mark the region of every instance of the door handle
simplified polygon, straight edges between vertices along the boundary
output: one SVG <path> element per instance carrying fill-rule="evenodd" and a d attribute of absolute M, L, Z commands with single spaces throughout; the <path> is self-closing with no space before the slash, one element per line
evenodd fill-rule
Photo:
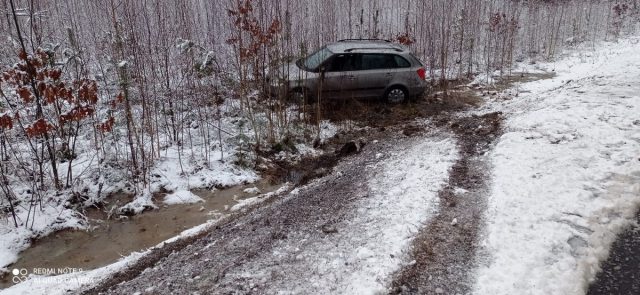
<path fill-rule="evenodd" d="M 346 77 L 348 78 L 346 79 L 351 80 L 356 80 L 356 77 L 354 75 L 350 75 Z"/>

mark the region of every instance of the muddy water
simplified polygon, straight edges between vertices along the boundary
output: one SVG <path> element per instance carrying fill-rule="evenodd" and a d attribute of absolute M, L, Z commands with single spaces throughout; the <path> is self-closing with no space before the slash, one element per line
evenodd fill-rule
<path fill-rule="evenodd" d="M 240 186 L 212 192 L 207 190 L 197 190 L 192 192 L 206 200 L 200 203 L 163 206 L 162 201 L 163 196 L 159 196 L 155 201 L 161 208 L 120 220 L 106 220 L 106 213 L 96 210 L 87 213 L 92 227 L 91 231 L 69 230 L 61 231 L 35 241 L 31 247 L 21 253 L 18 261 L 8 268 L 26 269 L 30 272 L 35 268 L 80 268 L 84 270 L 92 269 L 104 266 L 114 262 L 120 258 L 136 251 L 142 251 L 172 237 L 177 235 L 184 230 L 203 223 L 224 213 L 240 200 L 255 196 L 255 194 L 245 193 L 243 189 L 257 187 L 262 193 L 273 192 L 281 186 L 271 185 L 266 182 L 260 182 L 253 184 Z M 12 285 L 10 276 L 6 276 L 0 280 L 0 288 L 5 288 Z"/>
<path fill-rule="evenodd" d="M 502 91 L 512 87 L 516 85 L 516 83 L 526 83 L 541 80 L 549 79 L 555 77 L 555 72 L 536 73 L 532 73 L 514 72 L 509 75 L 504 76 L 498 79 L 498 82 L 494 86 L 495 90 Z"/>

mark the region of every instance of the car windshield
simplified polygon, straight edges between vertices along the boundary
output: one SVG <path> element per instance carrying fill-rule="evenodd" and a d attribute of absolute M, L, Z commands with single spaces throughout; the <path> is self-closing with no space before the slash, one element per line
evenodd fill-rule
<path fill-rule="evenodd" d="M 318 68 L 326 59 L 332 55 L 332 52 L 326 48 L 322 48 L 309 56 L 303 60 L 303 64 L 306 69 L 313 70 Z"/>

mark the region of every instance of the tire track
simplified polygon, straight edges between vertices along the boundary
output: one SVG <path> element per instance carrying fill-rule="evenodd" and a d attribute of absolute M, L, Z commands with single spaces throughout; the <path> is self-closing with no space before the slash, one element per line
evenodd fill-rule
<path fill-rule="evenodd" d="M 465 294 L 470 292 L 473 282 L 469 275 L 475 266 L 478 239 L 483 225 L 483 215 L 486 208 L 486 198 L 488 194 L 491 167 L 484 155 L 492 146 L 496 139 L 501 135 L 502 117 L 501 113 L 491 113 L 480 116 L 474 115 L 451 120 L 442 118 L 438 125 L 447 126 L 457 135 L 460 158 L 453 166 L 447 186 L 439 192 L 440 204 L 440 212 L 427 225 L 423 226 L 412 246 L 412 256 L 415 261 L 411 263 L 395 275 L 391 294 Z"/>

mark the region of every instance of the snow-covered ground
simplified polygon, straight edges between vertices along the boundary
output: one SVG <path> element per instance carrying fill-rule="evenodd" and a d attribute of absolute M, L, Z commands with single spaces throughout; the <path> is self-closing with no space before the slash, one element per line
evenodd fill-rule
<path fill-rule="evenodd" d="M 420 228 L 436 215 L 440 204 L 437 194 L 447 182 L 451 168 L 459 156 L 455 141 L 450 138 L 433 137 L 421 140 L 407 151 L 391 155 L 389 160 L 384 161 L 383 170 L 371 173 L 368 185 L 373 197 L 360 206 L 358 213 L 361 217 L 355 221 L 362 228 L 363 237 L 357 237 L 362 240 L 359 248 L 351 252 L 352 257 L 346 256 L 352 266 L 345 269 L 345 279 L 339 293 L 344 294 L 378 294 L 387 292 L 393 273 L 399 270 L 403 263 L 411 263 L 408 251 L 412 242 Z M 377 158 L 386 157 L 378 153 Z"/>
<path fill-rule="evenodd" d="M 555 63 L 539 65 L 540 69 L 553 70 L 558 75 L 551 79 L 528 83 L 519 86 L 520 96 L 508 101 L 497 101 L 489 104 L 488 109 L 504 111 L 506 117 L 505 132 L 491 155 L 494 167 L 492 193 L 488 199 L 487 226 L 483 239 L 475 294 L 583 294 L 598 268 L 599 261 L 606 258 L 608 249 L 618 232 L 633 219 L 633 214 L 640 204 L 640 84 L 640 39 L 633 38 L 613 44 L 604 44 L 593 52 L 574 53 Z"/>

